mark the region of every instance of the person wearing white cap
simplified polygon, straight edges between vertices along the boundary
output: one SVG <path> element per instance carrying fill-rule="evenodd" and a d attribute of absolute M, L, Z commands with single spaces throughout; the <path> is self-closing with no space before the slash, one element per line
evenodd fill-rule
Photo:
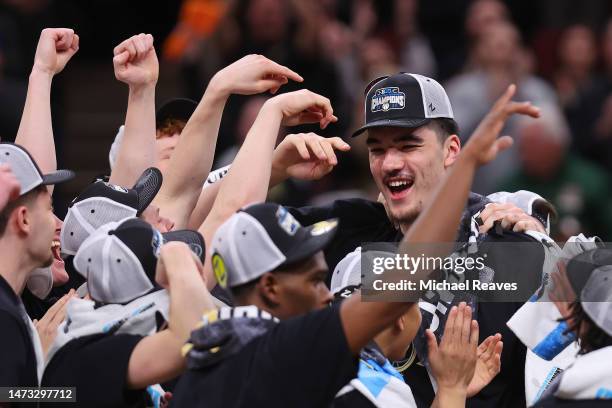
<path fill-rule="evenodd" d="M 10 143 L 0 143 L 0 165 L 9 165 L 19 184 L 19 197 L 9 202 L 0 212 L 0 255 L 2 259 L 0 267 L 0 325 L 3 329 L 0 344 L 0 360 L 2 364 L 0 371 L 0 386 L 38 386 L 44 364 L 42 346 L 36 329 L 27 315 L 20 297 L 28 279 L 35 268 L 49 267 L 54 259 L 51 247 L 55 232 L 56 224 L 52 209 L 51 196 L 46 186 L 68 181 L 74 177 L 74 173 L 64 170 L 43 174 L 28 152 L 20 146 Z"/>
<path fill-rule="evenodd" d="M 349 407 L 399 407 L 411 408 L 417 406 L 410 388 L 390 361 L 403 360 L 421 324 L 421 315 L 416 302 L 409 310 L 373 339 L 360 353 L 360 362 L 358 375 L 338 393 L 334 402 L 334 408 Z M 393 252 L 377 251 L 362 254 L 360 246 L 339 262 L 332 275 L 330 289 L 336 301 L 343 301 L 362 287 L 362 256 L 395 256 Z M 503 346 L 500 333 L 486 339 L 478 346 L 478 358 L 473 378 L 467 388 L 467 397 L 474 395 L 490 382 L 500 370 L 500 356 Z M 432 365 L 432 370 L 437 381 L 444 383 L 445 368 L 435 364 L 442 361 L 434 354 L 447 351 L 442 348 L 429 350 L 429 359 Z M 446 348 L 452 347 L 456 339 L 446 334 L 443 343 Z M 445 333 L 453 333 L 456 320 L 446 322 Z M 466 313 L 461 305 L 456 313 Z M 441 399 L 447 399 L 446 395 L 436 396 Z M 441 388 L 442 393 L 449 391 Z"/>
<path fill-rule="evenodd" d="M 66 321 L 59 326 L 57 336 L 48 353 L 47 362 L 41 384 L 48 387 L 76 386 L 78 406 L 89 407 L 156 406 L 167 397 L 158 384 L 171 380 L 182 372 L 185 363 L 179 351 L 201 314 L 215 308 L 201 276 L 205 247 L 203 239 L 196 231 L 184 230 L 162 233 L 143 220 L 136 218 L 128 218 L 119 222 L 111 222 L 99 228 L 82 243 L 74 259 L 74 265 L 78 272 L 86 277 L 89 299 L 71 299 L 67 306 Z"/>
<path fill-rule="evenodd" d="M 284 207 L 273 204 L 254 204 L 236 213 L 217 230 L 210 244 L 216 280 L 230 289 L 238 307 L 221 309 L 203 316 L 203 326 L 193 331 L 185 349 L 189 371 L 184 374 L 176 388 L 171 405 L 196 407 L 244 407 L 248 406 L 289 407 L 329 406 L 340 389 L 357 375 L 357 357 L 364 346 L 413 306 L 413 302 L 363 302 L 357 293 L 339 305 L 327 307 L 331 294 L 325 284 L 327 268 L 322 251 L 332 240 L 338 229 L 338 219 L 328 219 L 304 228 Z M 399 253 L 409 253 L 410 245 L 419 242 L 449 242 L 454 237 L 476 168 L 494 159 L 498 152 L 509 145 L 508 137 L 496 139 L 504 122 L 513 113 L 538 115 L 530 105 L 510 103 L 513 89 L 509 89 L 484 120 L 426 208 L 418 217 L 400 244 Z M 464 407 L 467 388 L 473 376 L 477 353 L 478 323 L 470 318 L 472 308 L 461 304 L 464 314 L 458 314 L 456 306 L 451 309 L 451 319 L 460 318 L 460 329 L 453 332 L 461 343 L 442 354 L 440 364 L 446 368 L 446 381 L 438 383 L 439 388 L 455 389 L 437 402 L 442 407 Z M 432 349 L 438 347 L 434 334 L 428 331 L 429 345 Z M 422 270 L 411 276 L 425 279 L 431 271 Z"/>

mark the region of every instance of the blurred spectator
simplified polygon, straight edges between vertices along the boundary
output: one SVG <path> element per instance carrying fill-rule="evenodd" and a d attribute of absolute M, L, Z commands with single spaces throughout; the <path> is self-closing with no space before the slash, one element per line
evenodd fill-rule
<path fill-rule="evenodd" d="M 571 106 L 577 103 L 577 94 L 583 89 L 591 84 L 593 71 L 597 56 L 597 47 L 594 33 L 589 27 L 582 25 L 575 25 L 567 28 L 563 33 L 561 37 L 558 49 L 558 56 L 559 62 L 557 70 L 554 76 L 554 83 L 562 106 L 571 108 Z"/>
<path fill-rule="evenodd" d="M 554 106 L 546 105 L 541 107 L 541 119 L 529 121 L 522 120 L 518 123 L 519 149 L 521 168 L 518 172 L 501 184 L 500 190 L 513 191 L 524 189 L 538 193 L 555 205 L 559 215 L 557 222 L 553 228 L 552 235 L 556 240 L 564 241 L 571 236 L 581 233 L 598 235 L 605 240 L 612 236 L 612 208 L 610 200 L 609 177 L 601 168 L 584 160 L 569 149 L 570 141 L 569 129 L 560 109 Z"/>
<path fill-rule="evenodd" d="M 465 23 L 465 33 L 468 46 L 473 48 L 479 41 L 484 32 L 493 26 L 510 21 L 508 9 L 505 4 L 498 0 L 474 0 L 468 8 Z M 475 55 L 473 51 L 468 55 L 464 55 L 465 63 L 465 69 L 469 70 L 474 67 L 477 61 L 473 61 L 469 58 Z"/>
<path fill-rule="evenodd" d="M 519 34 L 515 26 L 509 23 L 502 22 L 493 24 L 482 31 L 474 47 L 470 60 L 474 62 L 473 70 L 450 80 L 446 87 L 461 134 L 462 141 L 466 141 L 495 100 L 509 84 L 515 83 L 518 87 L 515 99 L 531 101 L 536 105 L 556 104 L 556 96 L 553 89 L 545 82 L 530 74 L 531 62 L 521 44 Z M 516 148 L 511 148 L 499 155 L 496 161 L 482 167 L 475 179 L 473 190 L 478 193 L 491 193 L 500 181 L 516 170 L 518 162 Z M 504 132 L 512 134 L 516 122 L 510 119 Z"/>
<path fill-rule="evenodd" d="M 576 104 L 566 111 L 574 137 L 573 143 L 577 150 L 587 157 L 596 161 L 606 167 L 608 171 L 612 170 L 612 19 L 610 19 L 602 32 L 601 51 L 603 63 L 603 70 L 601 74 L 590 82 L 576 97 Z"/>

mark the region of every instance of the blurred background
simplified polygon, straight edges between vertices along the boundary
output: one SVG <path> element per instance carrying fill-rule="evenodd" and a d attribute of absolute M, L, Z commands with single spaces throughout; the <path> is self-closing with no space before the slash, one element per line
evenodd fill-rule
<path fill-rule="evenodd" d="M 516 100 L 530 100 L 542 108 L 542 120 L 511 120 L 505 131 L 516 139 L 513 148 L 479 172 L 473 190 L 480 193 L 526 189 L 539 193 L 555 205 L 559 213 L 553 236 L 561 240 L 580 231 L 612 239 L 611 177 L 612 173 L 612 0 L 457 0 L 441 2 L 410 0 L 145 0 L 4 0 L 0 2 L 0 139 L 13 140 L 17 131 L 38 36 L 43 27 L 71 27 L 80 35 L 80 50 L 54 82 L 52 97 L 53 122 L 60 166 L 78 171 L 78 179 L 55 192 L 57 215 L 63 215 L 67 203 L 95 176 L 109 173 L 108 150 L 125 116 L 128 87 L 114 79 L 111 50 L 121 41 L 140 32 L 153 34 L 161 68 L 156 97 L 159 104 L 172 97 L 200 99 L 210 78 L 218 70 L 248 53 L 260 53 L 299 72 L 305 79 L 304 87 L 329 97 L 340 120 L 320 134 L 347 138 L 362 121 L 363 87 L 376 76 L 403 71 L 434 77 L 446 86 L 464 142 L 505 87 L 512 82 L 519 84 Z M 288 182 L 272 190 L 270 198 L 289 205 L 322 204 L 340 197 L 359 196 L 375 198 L 377 194 L 370 176 L 364 140 L 352 140 L 353 151 L 342 155 L 337 169 L 319 182 Z M 216 166 L 230 163 L 266 96 L 232 97 L 225 110 L 216 155 Z M 298 89 L 290 83 L 283 91 Z M 317 131 L 306 127 L 295 131 Z"/>

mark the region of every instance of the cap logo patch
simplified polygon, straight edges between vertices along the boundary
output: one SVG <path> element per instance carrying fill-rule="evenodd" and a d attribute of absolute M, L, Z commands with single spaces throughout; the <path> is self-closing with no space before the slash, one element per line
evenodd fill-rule
<path fill-rule="evenodd" d="M 116 185 L 106 182 L 104 182 L 104 184 L 116 191 L 124 193 L 128 193 L 128 190 L 120 186 Z"/>
<path fill-rule="evenodd" d="M 301 226 L 297 220 L 288 212 L 286 208 L 280 206 L 276 212 L 276 216 L 278 220 L 279 226 L 288 234 L 292 236 L 296 233 L 299 227 Z"/>
<path fill-rule="evenodd" d="M 151 244 L 153 252 L 156 258 L 159 258 L 161 247 L 164 242 L 163 236 L 162 235 L 158 230 L 154 229 Z"/>
<path fill-rule="evenodd" d="M 316 236 L 318 236 L 326 233 L 332 230 L 337 226 L 338 222 L 337 220 L 333 220 L 331 221 L 321 221 L 317 223 L 313 224 L 311 231 L 311 235 Z"/>
<path fill-rule="evenodd" d="M 211 259 L 212 264 L 215 277 L 217 281 L 221 287 L 226 288 L 227 286 L 227 273 L 225 265 L 222 257 L 218 253 L 214 253 Z"/>
<path fill-rule="evenodd" d="M 386 111 L 394 109 L 404 109 L 405 105 L 405 93 L 399 91 L 399 87 L 384 87 L 376 90 L 371 100 L 371 112 Z"/>

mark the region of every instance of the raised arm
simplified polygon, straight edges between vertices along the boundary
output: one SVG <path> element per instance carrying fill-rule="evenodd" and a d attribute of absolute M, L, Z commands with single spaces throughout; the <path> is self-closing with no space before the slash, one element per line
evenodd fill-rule
<path fill-rule="evenodd" d="M 45 28 L 40 35 L 29 80 L 26 100 L 15 142 L 25 147 L 33 157 L 43 172 L 53 171 L 57 169 L 57 163 L 52 123 L 50 100 L 52 78 L 64 69 L 67 63 L 79 49 L 79 37 L 72 29 L 64 28 Z M 49 187 L 52 192 L 52 186 Z"/>
<path fill-rule="evenodd" d="M 171 158 L 162 188 L 156 197 L 155 202 L 163 216 L 173 220 L 176 228 L 183 228 L 188 224 L 189 218 L 202 192 L 202 186 L 211 168 L 223 109 L 230 94 L 250 95 L 269 91 L 273 94 L 290 79 L 299 82 L 303 80 L 297 73 L 260 55 L 248 55 L 219 71 L 211 80 L 198 106 L 181 133 L 181 138 Z"/>
<path fill-rule="evenodd" d="M 159 285 L 168 289 L 170 298 L 168 329 L 142 339 L 134 349 L 129 361 L 127 381 L 130 389 L 140 389 L 150 385 L 165 382 L 179 375 L 184 368 L 185 363 L 181 353 L 181 349 L 193 328 L 207 310 L 212 310 L 214 306 L 201 275 L 201 264 L 185 243 L 171 242 L 161 248 L 156 275 L 156 279 Z"/>
<path fill-rule="evenodd" d="M 350 146 L 339 137 L 326 138 L 312 133 L 306 134 L 288 134 L 273 152 L 269 189 L 290 178 L 301 180 L 317 180 L 330 173 L 339 161 L 334 150 L 345 151 L 350 150 Z M 196 228 L 202 224 L 209 213 L 223 181 L 222 179 L 202 190 L 200 197 L 189 219 L 189 228 Z"/>
<path fill-rule="evenodd" d="M 539 116 L 539 110 L 527 102 L 523 103 L 512 102 L 511 99 L 515 91 L 515 86 L 511 85 L 486 116 L 472 135 L 454 165 L 450 168 L 435 194 L 431 198 L 405 236 L 398 249 L 400 254 L 411 254 L 411 245 L 422 243 L 446 243 L 454 241 L 456 232 L 464 206 L 466 202 L 476 168 L 493 160 L 498 152 L 512 145 L 512 140 L 509 136 L 497 137 L 509 116 L 513 114 L 520 114 L 535 117 Z M 411 303 L 393 303 L 377 302 L 361 303 L 359 296 L 354 296 L 343 303 L 341 310 L 343 325 L 350 348 L 356 354 L 377 334 L 405 312 Z M 430 271 L 419 271 L 415 274 L 406 277 L 417 280 L 426 278 Z"/>
<path fill-rule="evenodd" d="M 155 167 L 157 159 L 155 140 L 156 129 L 155 122 L 155 90 L 159 69 L 158 62 L 153 43 L 153 37 L 149 34 L 140 34 L 131 37 L 115 47 L 113 63 L 116 79 L 129 85 L 128 105 L 125 122 L 124 136 L 117 155 L 116 163 L 110 175 L 110 182 L 128 188 L 132 187 L 138 178 L 146 168 Z"/>
<path fill-rule="evenodd" d="M 322 128 L 337 120 L 333 113 L 329 99 L 306 90 L 301 90 L 294 92 L 283 94 L 270 99 L 262 107 L 229 171 L 219 188 L 219 192 L 210 213 L 199 230 L 206 242 L 210 242 L 217 228 L 238 209 L 252 203 L 265 201 L 270 180 L 272 156 L 277 135 L 281 124 L 292 126 L 305 123 L 319 123 Z M 214 286 L 215 281 L 212 275 L 212 268 L 208 257 L 204 265 L 205 274 L 209 287 Z"/>

